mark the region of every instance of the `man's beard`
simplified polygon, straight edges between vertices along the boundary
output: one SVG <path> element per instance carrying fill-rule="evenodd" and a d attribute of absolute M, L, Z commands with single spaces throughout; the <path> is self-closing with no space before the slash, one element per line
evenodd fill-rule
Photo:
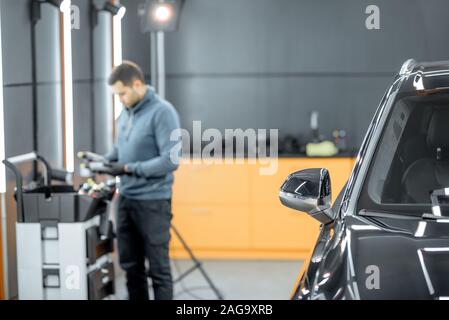
<path fill-rule="evenodd" d="M 135 89 L 132 89 L 133 96 L 135 97 L 134 101 L 130 104 L 131 105 L 125 106 L 130 109 L 134 108 L 140 101 L 138 93 Z"/>

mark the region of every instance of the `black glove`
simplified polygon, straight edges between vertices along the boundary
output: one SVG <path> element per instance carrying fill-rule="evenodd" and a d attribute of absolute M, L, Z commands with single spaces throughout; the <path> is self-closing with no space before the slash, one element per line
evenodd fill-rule
<path fill-rule="evenodd" d="M 102 166 L 102 167 L 95 170 L 93 171 L 99 174 L 105 174 L 113 176 L 118 176 L 127 174 L 131 174 L 125 171 L 125 165 L 114 162 L 110 162 L 112 163 L 107 163 Z"/>

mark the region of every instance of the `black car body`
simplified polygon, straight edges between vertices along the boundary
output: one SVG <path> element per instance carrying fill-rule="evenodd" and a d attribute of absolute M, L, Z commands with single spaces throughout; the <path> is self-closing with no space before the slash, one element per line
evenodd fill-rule
<path fill-rule="evenodd" d="M 305 264 L 291 299 L 449 299 L 449 66 L 449 62 L 418 63 L 413 60 L 408 60 L 383 98 L 365 137 L 350 179 L 331 208 L 330 177 L 326 169 L 311 169 L 295 173 L 289 176 L 279 192 L 282 204 L 301 211 L 305 211 L 322 222 L 320 234 L 311 258 Z"/>

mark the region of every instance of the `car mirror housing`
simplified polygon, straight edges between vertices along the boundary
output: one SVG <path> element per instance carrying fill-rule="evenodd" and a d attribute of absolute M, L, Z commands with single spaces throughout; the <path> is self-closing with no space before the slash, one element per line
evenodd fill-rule
<path fill-rule="evenodd" d="M 305 212 L 322 223 L 327 224 L 333 222 L 335 218 L 334 212 L 331 207 L 331 182 L 329 173 L 327 169 L 306 169 L 289 175 L 283 184 L 280 189 L 279 195 L 281 203 L 285 206 L 300 211 Z"/>

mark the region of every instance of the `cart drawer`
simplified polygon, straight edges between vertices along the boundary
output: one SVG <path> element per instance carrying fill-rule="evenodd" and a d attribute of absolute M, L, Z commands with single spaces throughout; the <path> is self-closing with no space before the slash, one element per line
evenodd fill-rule
<path fill-rule="evenodd" d="M 112 263 L 106 263 L 100 268 L 93 271 L 88 274 L 88 292 L 89 300 L 100 300 L 110 295 L 115 293 L 115 280 L 114 268 Z"/>
<path fill-rule="evenodd" d="M 86 230 L 87 257 L 88 263 L 93 265 L 97 259 L 105 254 L 113 252 L 114 249 L 113 244 L 112 222 L 109 220 L 108 236 L 104 237 L 100 234 L 100 230 L 98 226 L 94 226 Z"/>

